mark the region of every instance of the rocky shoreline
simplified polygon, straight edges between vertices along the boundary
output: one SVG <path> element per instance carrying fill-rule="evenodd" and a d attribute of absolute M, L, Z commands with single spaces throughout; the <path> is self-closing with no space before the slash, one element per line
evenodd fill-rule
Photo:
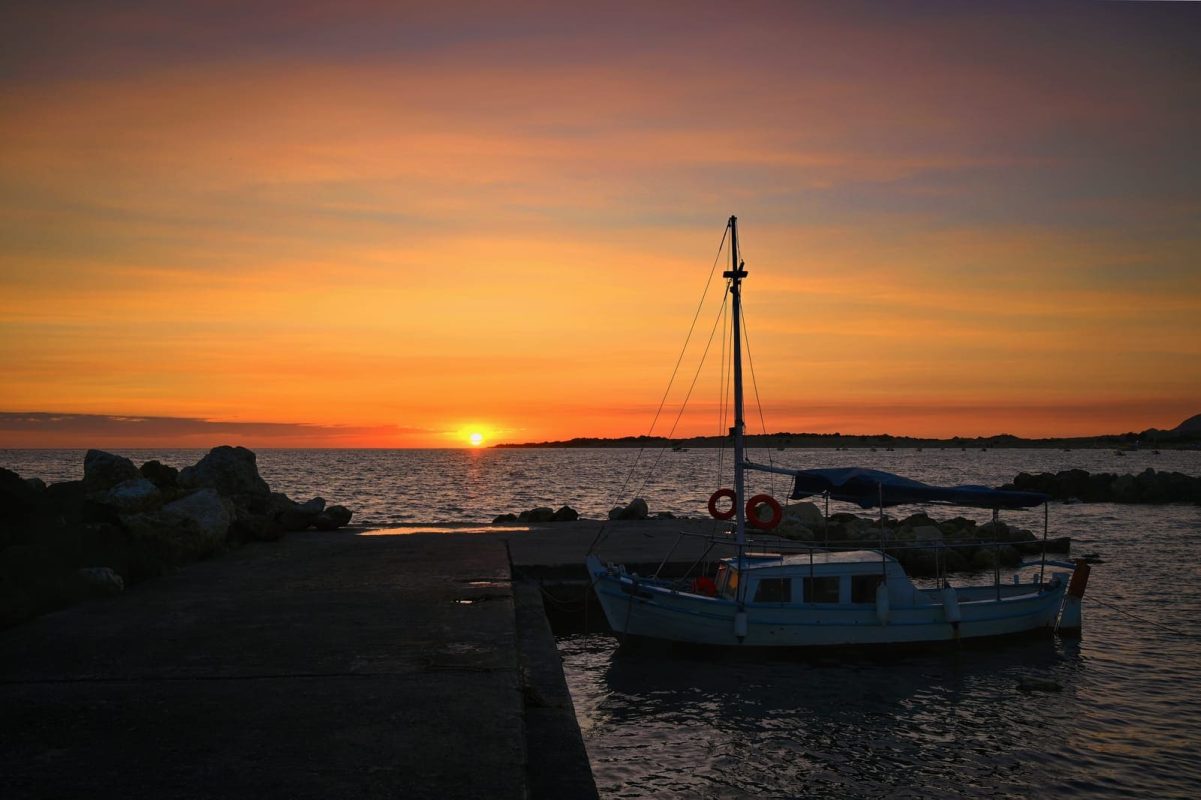
<path fill-rule="evenodd" d="M 1091 473 L 1077 469 L 1061 471 L 1057 473 L 1019 473 L 1012 482 L 1000 488 L 1044 493 L 1056 500 L 1084 502 L 1108 502 L 1126 504 L 1158 504 L 1188 502 L 1201 504 L 1201 477 L 1194 477 L 1177 472 L 1157 471 L 1149 468 L 1138 474 Z"/>
<path fill-rule="evenodd" d="M 348 525 L 354 513 L 341 505 L 328 506 L 320 496 L 301 503 L 271 489 L 258 472 L 256 455 L 245 447 L 215 447 L 196 464 L 180 470 L 151 460 L 139 468 L 126 458 L 99 450 L 89 450 L 84 458 L 84 479 L 47 485 L 38 478 L 23 478 L 10 470 L 0 469 L 0 629 L 90 596 L 121 592 L 126 585 L 160 575 L 178 566 L 251 541 L 275 541 L 290 532 L 308 529 L 333 530 Z"/>

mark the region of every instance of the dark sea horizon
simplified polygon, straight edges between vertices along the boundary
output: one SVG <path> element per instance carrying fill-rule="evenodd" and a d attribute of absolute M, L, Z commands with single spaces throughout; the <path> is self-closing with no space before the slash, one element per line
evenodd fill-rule
<path fill-rule="evenodd" d="M 1050 536 L 1072 536 L 1072 554 L 1098 556 L 1085 599 L 1083 637 L 1026 639 L 966 647 L 864 656 L 835 653 L 800 659 L 703 653 L 627 652 L 607 633 L 575 633 L 559 638 L 560 654 L 598 786 L 603 797 L 954 797 L 1193 798 L 1201 792 L 1201 505 L 1050 504 Z M 585 517 L 602 518 L 612 505 L 642 495 L 654 511 L 701 517 L 711 491 L 728 483 L 730 454 L 714 450 L 552 449 L 257 450 L 259 471 L 273 488 L 301 500 L 317 495 L 355 510 L 355 523 L 381 528 L 431 523 L 484 524 L 500 513 L 569 503 Z M 806 449 L 755 451 L 753 460 L 795 467 L 861 466 L 887 470 L 932 483 L 1002 485 L 1019 473 L 1079 469 L 1126 474 L 1151 468 L 1201 476 L 1201 452 L 1025 449 L 897 449 L 893 451 Z M 50 482 L 82 478 L 84 450 L 9 450 L 0 450 L 0 466 Z M 194 464 L 206 450 L 112 449 L 138 463 L 155 458 L 176 468 Z M 1042 511 L 1003 512 L 1004 521 L 1041 530 Z M 785 481 L 756 472 L 751 489 L 786 496 Z M 1022 691 L 1018 684 L 1030 678 L 1058 685 L 1058 691 Z M 963 582 L 991 580 L 990 576 L 962 575 Z M 936 518 L 959 510 L 931 510 Z"/>

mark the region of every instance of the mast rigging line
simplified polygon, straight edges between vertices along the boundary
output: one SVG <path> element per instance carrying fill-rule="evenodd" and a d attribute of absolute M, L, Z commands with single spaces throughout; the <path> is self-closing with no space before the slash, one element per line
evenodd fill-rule
<path fill-rule="evenodd" d="M 670 441 L 683 415 L 704 365 L 714 337 L 725 314 L 725 309 L 729 296 L 728 291 L 723 298 L 722 303 L 699 361 L 691 383 L 670 430 L 666 438 Z M 657 468 L 667 450 L 667 444 L 659 448 L 657 456 L 636 492 L 635 496 L 640 494 Z"/>
<path fill-rule="evenodd" d="M 769 435 L 766 424 L 758 388 L 749 338 L 749 328 L 744 307 L 742 311 L 742 334 L 746 345 L 748 365 L 750 369 L 755 397 L 764 437 Z M 764 452 L 766 453 L 769 465 L 774 466 L 774 462 L 770 450 L 770 445 L 765 445 Z M 773 473 L 770 483 L 771 494 L 775 495 L 775 482 Z"/>
<path fill-rule="evenodd" d="M 651 436 L 664 407 L 683 359 L 685 355 L 709 289 L 713 282 L 713 275 L 724 251 L 730 227 L 727 222 L 716 255 L 687 335 L 664 393 L 647 434 Z M 625 491 L 646 447 L 644 443 L 639 449 L 634 462 L 630 467 L 623 483 L 615 498 L 610 505 L 624 497 Z"/>
<path fill-rule="evenodd" d="M 730 232 L 730 224 L 727 222 L 701 296 L 684 342 L 672 373 L 646 436 L 651 436 L 668 398 L 683 359 L 686 353 L 710 287 L 713 283 L 713 278 L 717 265 L 721 262 L 727 238 Z M 645 450 L 647 445 L 641 444 L 635 459 L 628 469 L 620 489 L 611 499 L 608 505 L 611 507 L 623 497 Z M 591 555 L 605 538 L 607 521 L 601 524 L 587 552 Z M 724 310 L 726 301 L 723 296 L 722 309 Z M 660 459 L 664 448 L 660 448 Z M 706 354 L 709 348 L 706 344 Z M 712 333 L 709 340 L 711 345 Z M 645 479 L 641 485 L 645 486 Z M 674 434 L 675 425 L 672 430 Z"/>

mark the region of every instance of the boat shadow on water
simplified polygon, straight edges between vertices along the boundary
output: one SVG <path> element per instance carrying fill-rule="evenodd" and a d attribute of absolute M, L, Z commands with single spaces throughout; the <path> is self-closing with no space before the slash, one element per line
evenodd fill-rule
<path fill-rule="evenodd" d="M 963 796 L 958 790 L 946 795 L 948 782 L 967 781 L 960 789 L 967 795 L 978 793 L 969 787 L 1021 791 L 1047 785 L 1043 766 L 1066 766 L 1050 753 L 1061 752 L 1085 701 L 1076 693 L 1084 663 L 1078 640 L 1049 636 L 1023 636 L 941 647 L 803 650 L 770 648 L 752 650 L 671 645 L 645 640 L 619 645 L 609 636 L 591 635 L 561 639 L 573 693 L 601 786 L 648 796 L 740 792 L 778 796 L 883 796 L 899 790 L 931 790 L 931 796 Z"/>

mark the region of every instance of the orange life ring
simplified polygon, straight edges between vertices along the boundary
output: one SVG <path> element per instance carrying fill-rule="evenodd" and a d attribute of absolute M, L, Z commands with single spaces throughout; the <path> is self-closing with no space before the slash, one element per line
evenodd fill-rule
<path fill-rule="evenodd" d="M 782 509 L 778 501 L 766 493 L 753 496 L 747 503 L 746 508 L 747 522 L 754 527 L 763 530 L 771 530 L 778 526 L 782 518 Z M 772 512 L 770 518 L 765 521 L 760 519 L 757 513 L 761 505 L 766 505 Z"/>
<path fill-rule="evenodd" d="M 709 499 L 708 504 L 709 513 L 715 518 L 721 520 L 729 520 L 735 516 L 735 512 L 737 500 L 736 493 L 731 489 L 720 489 L 713 493 Z M 717 508 L 717 501 L 722 498 L 729 498 L 732 504 L 729 510 L 725 512 L 719 512 Z"/>

